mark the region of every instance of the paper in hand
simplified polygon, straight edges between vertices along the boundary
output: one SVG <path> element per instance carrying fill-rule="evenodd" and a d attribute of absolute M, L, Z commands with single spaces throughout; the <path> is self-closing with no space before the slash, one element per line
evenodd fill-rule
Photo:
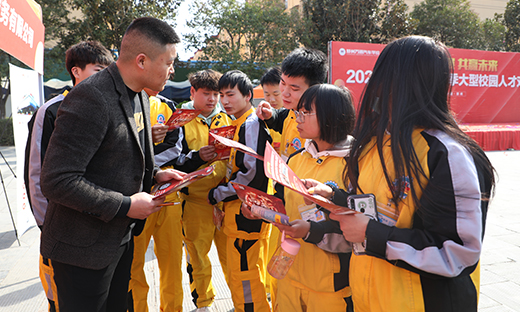
<path fill-rule="evenodd" d="M 340 206 L 335 204 L 329 200 L 319 195 L 311 195 L 301 180 L 283 160 L 276 152 L 269 142 L 266 142 L 266 146 L 264 158 L 264 170 L 267 177 L 300 194 L 307 199 L 331 212 L 342 214 L 347 214 L 355 213 L 357 212 L 347 207 Z"/>

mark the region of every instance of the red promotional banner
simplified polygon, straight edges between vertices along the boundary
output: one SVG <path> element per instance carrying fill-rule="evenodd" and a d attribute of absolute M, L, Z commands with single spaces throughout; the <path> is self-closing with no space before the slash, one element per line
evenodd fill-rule
<path fill-rule="evenodd" d="M 516 123 L 520 121 L 520 53 L 492 52 L 475 50 L 455 49 L 449 49 L 453 62 L 451 105 L 454 112 L 460 122 L 467 123 Z M 355 105 L 357 106 L 365 86 L 372 72 L 373 67 L 380 53 L 386 45 L 377 44 L 342 42 L 330 42 L 329 49 L 329 57 L 330 65 L 329 82 L 338 85 L 344 85 L 350 89 L 354 97 Z"/>
<path fill-rule="evenodd" d="M 42 21 L 42 14 L 40 6 L 33 0 L 0 0 L 0 49 L 15 57 L 42 75 L 43 73 L 44 34 L 44 27 Z"/>

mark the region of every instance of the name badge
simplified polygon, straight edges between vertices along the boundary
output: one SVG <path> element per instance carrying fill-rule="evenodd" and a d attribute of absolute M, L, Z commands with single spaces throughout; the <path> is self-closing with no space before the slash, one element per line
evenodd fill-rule
<path fill-rule="evenodd" d="M 308 221 L 321 222 L 326 220 L 326 218 L 324 212 L 317 209 L 315 204 L 311 204 L 313 205 L 309 205 L 301 207 L 299 209 L 302 221 L 303 220 Z"/>

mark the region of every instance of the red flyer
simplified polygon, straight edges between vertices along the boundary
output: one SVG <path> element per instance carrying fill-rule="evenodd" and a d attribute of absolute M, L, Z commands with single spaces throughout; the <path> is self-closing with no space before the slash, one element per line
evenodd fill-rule
<path fill-rule="evenodd" d="M 220 141 L 216 139 L 214 135 L 216 135 L 229 140 L 229 142 L 233 140 L 236 128 L 235 126 L 227 126 L 219 128 L 209 130 L 208 145 L 215 145 L 215 153 L 217 153 L 215 160 L 228 159 L 231 153 L 231 147 L 221 143 Z"/>
<path fill-rule="evenodd" d="M 168 132 L 173 130 L 181 127 L 189 122 L 195 118 L 200 114 L 201 110 L 193 109 L 177 109 L 170 117 L 168 120 L 165 124 L 165 125 L 169 126 Z"/>
<path fill-rule="evenodd" d="M 231 183 L 241 201 L 245 203 L 250 207 L 255 205 L 270 209 L 279 213 L 286 214 L 286 211 L 282 200 L 274 195 L 270 195 L 264 192 L 251 187 L 236 183 L 232 182 Z"/>
<path fill-rule="evenodd" d="M 173 179 L 166 182 L 161 183 L 154 185 L 150 193 L 154 196 L 153 200 L 162 197 L 179 190 L 200 179 L 207 176 L 213 172 L 214 168 L 213 166 L 209 166 L 204 168 L 190 173 L 184 176 L 183 180 L 177 180 Z"/>
<path fill-rule="evenodd" d="M 256 158 L 263 161 L 264 158 L 251 148 L 245 145 L 235 141 L 234 140 L 223 137 L 217 134 L 210 133 L 210 137 L 211 136 L 217 141 L 221 144 L 228 147 L 229 148 L 234 148 L 246 154 Z"/>
<path fill-rule="evenodd" d="M 270 144 L 266 141 L 266 146 L 264 158 L 264 170 L 267 177 L 300 194 L 307 199 L 324 208 L 332 212 L 339 214 L 347 214 L 356 213 L 356 211 L 352 210 L 347 207 L 339 206 L 322 196 L 309 194 L 306 187 L 301 180 L 282 159 Z"/>

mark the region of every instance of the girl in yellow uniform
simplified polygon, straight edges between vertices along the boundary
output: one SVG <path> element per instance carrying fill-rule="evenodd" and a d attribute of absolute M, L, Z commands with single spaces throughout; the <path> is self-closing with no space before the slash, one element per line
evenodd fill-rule
<path fill-rule="evenodd" d="M 348 274 L 351 251 L 351 245 L 342 237 L 338 223 L 328 220 L 328 214 L 313 205 L 307 205 L 302 196 L 292 190 L 284 189 L 284 195 L 286 211 L 291 220 L 291 226 L 278 226 L 287 234 L 298 239 L 302 247 L 286 277 L 278 281 L 276 300 L 274 311 L 316 311 L 352 311 Z M 352 103 L 351 95 L 346 91 L 332 85 L 324 84 L 310 87 L 303 95 L 295 111 L 298 130 L 302 138 L 306 139 L 305 147 L 289 157 L 288 164 L 300 178 L 312 178 L 336 187 L 343 187 L 342 169 L 345 165 L 345 157 L 349 156 L 351 139 L 349 135 L 353 129 L 355 113 Z"/>
<path fill-rule="evenodd" d="M 364 94 L 354 134 L 356 138 L 347 169 L 348 183 L 352 185 L 351 192 L 375 195 L 379 219 L 375 220 L 361 214 L 351 215 L 329 215 L 340 222 L 345 239 L 355 243 L 365 243 L 366 255 L 352 255 L 350 267 L 350 282 L 355 311 L 426 311 L 441 311 L 450 312 L 477 311 L 479 288 L 479 262 L 488 204 L 494 185 L 493 167 L 480 147 L 460 129 L 450 111 L 449 101 L 452 61 L 447 48 L 441 43 L 427 37 L 413 36 L 399 39 L 387 45 L 378 58 Z M 333 200 L 339 204 L 340 190 L 334 190 Z M 327 196 L 326 186 L 317 185 L 321 195 Z"/>

